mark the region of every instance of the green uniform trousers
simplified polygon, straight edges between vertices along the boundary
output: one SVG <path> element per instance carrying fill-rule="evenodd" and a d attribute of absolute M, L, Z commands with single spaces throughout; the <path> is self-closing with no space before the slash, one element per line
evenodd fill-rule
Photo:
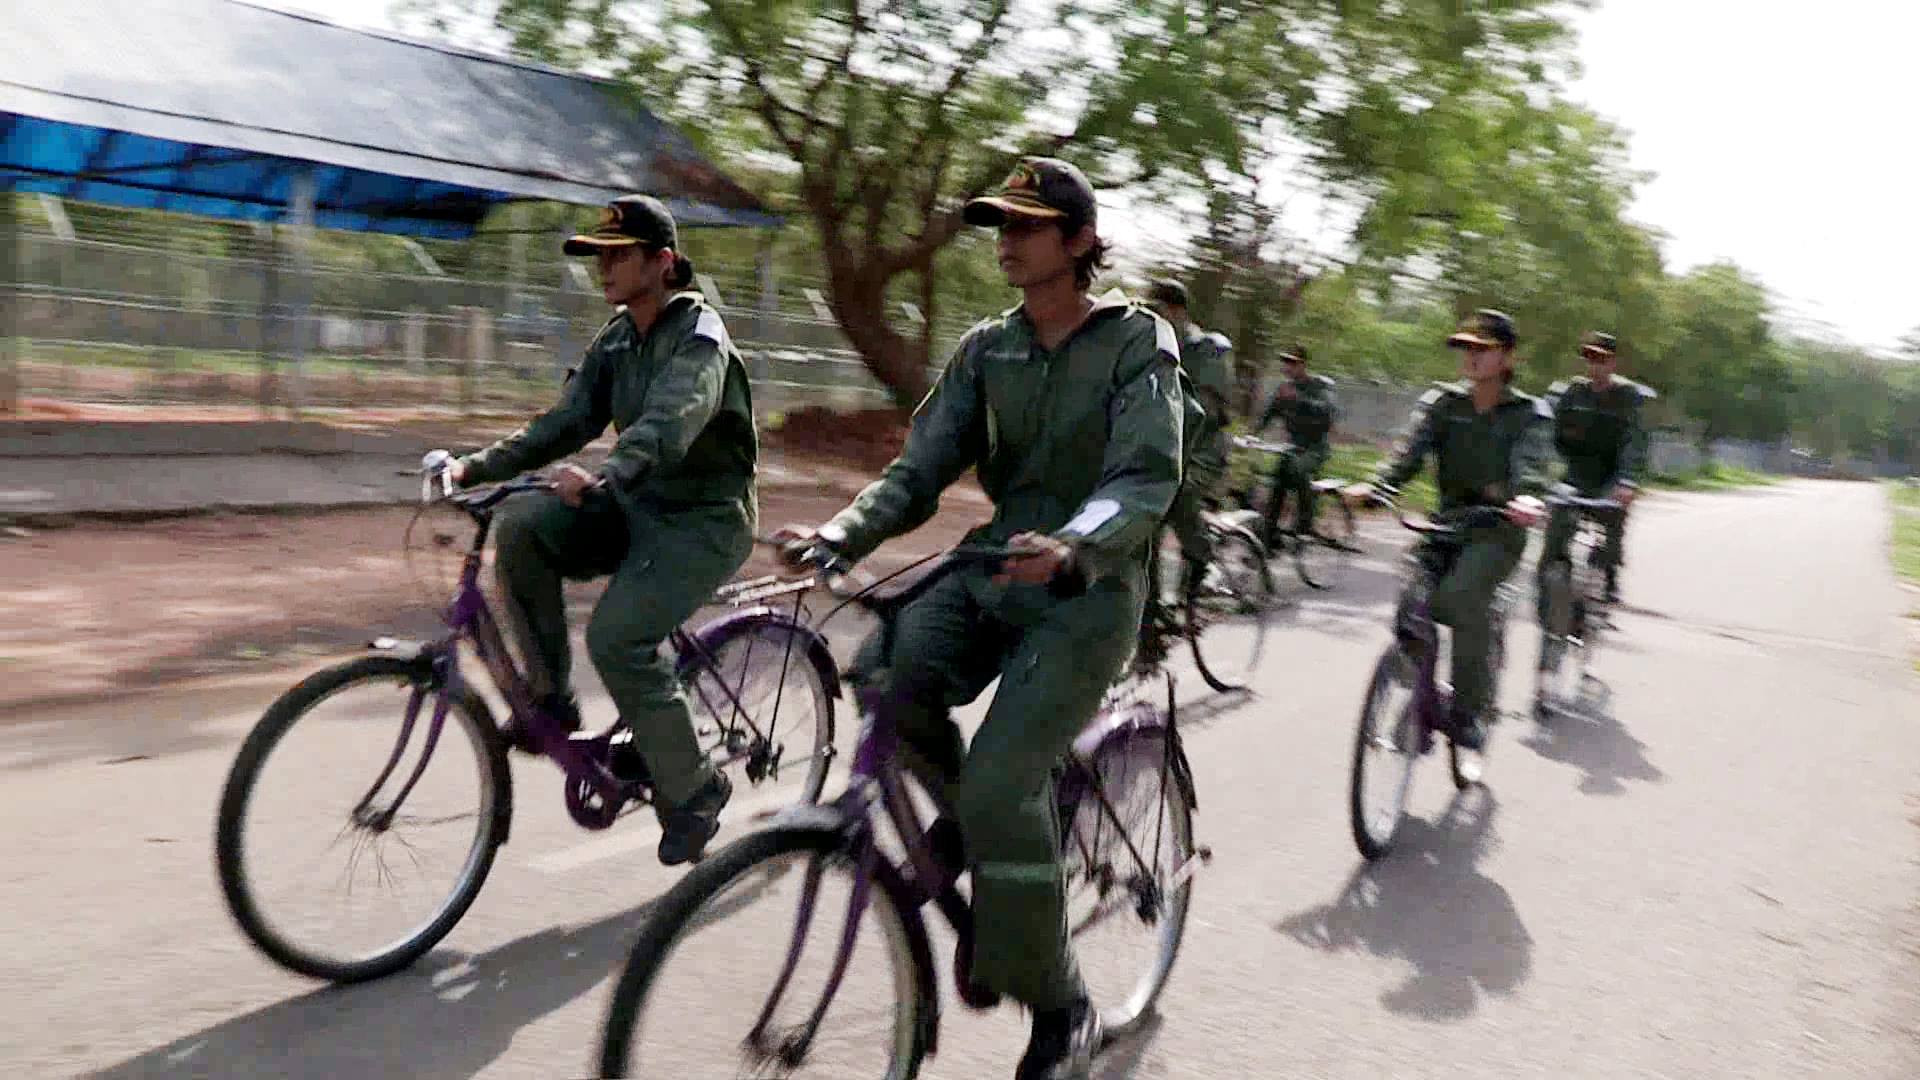
<path fill-rule="evenodd" d="M 1451 629 L 1451 677 L 1456 713 L 1480 715 L 1491 705 L 1499 674 L 1492 669 L 1494 632 L 1492 606 L 1497 589 L 1517 568 L 1525 552 L 1527 532 L 1516 526 L 1503 524 L 1495 528 L 1475 530 L 1435 586 L 1431 604 L 1436 622 Z"/>
<path fill-rule="evenodd" d="M 688 703 L 663 645 L 670 633 L 698 610 L 749 556 L 753 543 L 751 526 L 737 506 L 698 507 L 653 515 L 629 513 L 604 494 L 590 494 L 581 508 L 570 507 L 555 494 L 518 495 L 503 505 L 495 520 L 497 573 L 536 694 L 569 691 L 571 656 L 562 590 L 563 581 L 612 576 L 585 632 L 589 654 L 651 773 L 662 809 L 682 802 L 708 781 L 711 770 L 695 739 Z"/>
<path fill-rule="evenodd" d="M 1315 511 L 1312 484 L 1330 457 L 1330 444 L 1323 442 L 1315 446 L 1294 446 L 1293 452 L 1279 455 L 1271 475 L 1269 495 L 1262 528 L 1262 541 L 1272 547 L 1278 531 L 1278 526 L 1286 494 L 1292 494 L 1296 504 L 1295 525 L 1297 533 L 1311 533 Z"/>
<path fill-rule="evenodd" d="M 1572 507 L 1557 506 L 1553 508 L 1545 533 L 1543 548 L 1539 557 L 1537 569 L 1538 615 L 1544 627 L 1548 618 L 1548 600 L 1545 574 L 1555 561 L 1567 558 L 1582 512 Z M 1600 568 L 1616 570 L 1623 562 L 1623 539 L 1627 516 L 1622 513 L 1602 517 L 1606 537 L 1600 551 Z"/>
<path fill-rule="evenodd" d="M 909 751 L 902 759 L 950 805 L 960 824 L 973 877 L 975 939 L 971 971 L 974 981 L 1037 1009 L 1064 1007 L 1085 992 L 1069 947 L 1053 771 L 1092 717 L 1132 649 L 1141 611 L 1137 582 L 1104 577 L 1074 599 L 1056 600 L 1035 586 L 995 587 L 984 572 L 967 569 L 952 573 L 899 614 L 888 657 L 880 658 L 880 634 L 869 639 L 855 668 L 888 696 Z M 948 710 L 974 700 L 997 676 L 1001 683 L 985 719 L 966 751 Z"/>
<path fill-rule="evenodd" d="M 1224 463 L 1197 454 L 1187 465 L 1186 473 L 1165 521 L 1179 541 L 1185 570 L 1182 580 L 1183 590 L 1195 586 L 1212 558 L 1212 540 L 1201 516 L 1209 508 L 1225 470 Z M 1157 574 L 1148 580 L 1159 581 Z"/>

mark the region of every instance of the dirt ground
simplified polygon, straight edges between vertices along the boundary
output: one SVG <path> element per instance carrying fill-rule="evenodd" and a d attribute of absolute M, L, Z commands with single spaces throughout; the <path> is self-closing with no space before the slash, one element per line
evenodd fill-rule
<path fill-rule="evenodd" d="M 431 634 L 457 568 L 457 558 L 409 560 L 405 538 L 414 507 L 293 515 L 217 515 L 133 524 L 102 523 L 47 530 L 11 529 L 0 535 L 0 578 L 7 597 L 0 615 L 0 718 L 30 719 L 36 707 L 190 680 L 314 666 L 321 657 L 343 654 L 382 634 Z M 788 523 L 815 524 L 842 507 L 878 467 L 846 464 L 845 458 L 885 460 L 893 451 L 870 446 L 828 456 L 781 449 L 770 439 L 760 499 L 762 533 Z M 882 568 L 942 549 L 990 513 L 983 494 L 968 480 L 951 490 L 934 522 L 876 552 L 871 565 Z M 425 520 L 447 526 L 462 551 L 470 532 L 454 511 Z M 771 551 L 761 547 L 741 573 L 752 577 L 772 571 Z M 570 598 L 584 610 L 599 593 L 599 584 L 576 586 Z M 798 443 L 813 441 L 814 433 L 803 428 Z"/>

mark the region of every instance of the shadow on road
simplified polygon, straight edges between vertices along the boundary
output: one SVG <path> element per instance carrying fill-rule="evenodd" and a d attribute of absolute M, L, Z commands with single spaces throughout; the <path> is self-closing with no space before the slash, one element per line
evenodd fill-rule
<path fill-rule="evenodd" d="M 1379 862 L 1359 866 L 1333 902 L 1290 916 L 1275 927 L 1301 943 L 1327 952 L 1365 951 L 1377 957 L 1404 961 L 1414 969 L 1405 982 L 1382 993 L 1380 1001 L 1390 1011 L 1437 1022 L 1462 1020 L 1476 1011 L 1481 993 L 1511 994 L 1530 976 L 1532 942 L 1506 889 L 1478 871 L 1476 863 L 1494 844 L 1495 799 L 1485 788 L 1474 788 L 1457 796 L 1437 822 L 1408 817 L 1402 827 L 1394 851 Z"/>
<path fill-rule="evenodd" d="M 1156 1012 L 1145 1019 L 1140 1028 L 1125 1037 L 1117 1038 L 1101 1052 L 1092 1071 L 1091 1080 L 1148 1080 L 1165 1075 L 1164 1067 L 1147 1061 L 1146 1056 L 1163 1025 L 1163 1017 Z"/>
<path fill-rule="evenodd" d="M 1647 744 L 1632 735 L 1613 712 L 1610 687 L 1589 675 L 1573 708 L 1553 714 L 1544 724 L 1529 724 L 1532 729 L 1518 741 L 1547 760 L 1575 767 L 1583 772 L 1578 789 L 1585 794 L 1613 796 L 1626 793 L 1626 781 L 1663 782 L 1667 776 L 1647 758 Z"/>
<path fill-rule="evenodd" d="M 541 931 L 474 957 L 440 950 L 409 971 L 375 983 L 320 989 L 191 1035 L 92 1075 L 98 1080 L 189 1077 L 206 1078 L 281 1076 L 294 1078 L 405 1077 L 440 1080 L 471 1077 L 509 1050 L 517 1030 L 584 995 L 615 971 L 649 907 L 645 905 L 593 923 Z M 579 1061 L 551 1062 L 552 1076 L 580 1075 L 591 1050 L 582 1046 Z"/>

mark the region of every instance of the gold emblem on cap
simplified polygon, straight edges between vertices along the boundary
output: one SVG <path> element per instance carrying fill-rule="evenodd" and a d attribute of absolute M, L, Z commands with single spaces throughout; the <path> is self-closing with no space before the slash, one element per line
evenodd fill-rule
<path fill-rule="evenodd" d="M 1039 186 L 1039 179 L 1035 170 L 1029 164 L 1022 163 L 1016 166 L 1003 185 L 1006 190 L 1036 190 Z"/>
<path fill-rule="evenodd" d="M 609 205 L 603 208 L 601 218 L 596 231 L 615 232 L 621 232 L 622 214 L 621 208 L 617 205 Z"/>

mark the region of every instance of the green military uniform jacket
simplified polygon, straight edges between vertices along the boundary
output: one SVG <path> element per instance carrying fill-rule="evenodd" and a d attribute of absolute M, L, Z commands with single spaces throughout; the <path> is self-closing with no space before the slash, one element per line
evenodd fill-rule
<path fill-rule="evenodd" d="M 1231 403 L 1235 379 L 1232 344 L 1224 335 L 1189 325 L 1180 343 L 1181 366 L 1187 373 L 1194 396 L 1205 415 L 1186 434 L 1187 444 L 1204 464 L 1217 470 L 1224 467 L 1226 453 L 1225 432 L 1231 421 Z M 1189 408 L 1187 415 L 1190 421 L 1195 417 L 1195 410 Z"/>
<path fill-rule="evenodd" d="M 1297 392 L 1294 398 L 1287 399 L 1276 392 L 1262 416 L 1259 429 L 1263 430 L 1279 419 L 1284 422 L 1290 442 L 1304 449 L 1316 449 L 1327 444 L 1337 413 L 1334 381 L 1325 375 L 1309 374 L 1293 383 Z"/>
<path fill-rule="evenodd" d="M 1040 346 L 1024 310 L 1017 308 L 971 329 L 916 413 L 903 450 L 878 479 L 821 529 L 822 537 L 856 560 L 890 537 L 912 530 L 934 515 L 941 493 L 972 466 L 996 511 L 975 537 L 999 541 L 1021 531 L 1046 532 L 1073 545 L 1078 565 L 1089 580 L 1116 574 L 1136 578 L 1181 480 L 1184 404 L 1175 334 L 1167 322 L 1114 292 L 1098 300 L 1085 322 L 1051 353 Z"/>
<path fill-rule="evenodd" d="M 631 512 L 735 504 L 753 521 L 756 512 L 754 478 L 758 447 L 746 368 L 718 314 L 699 294 L 688 292 L 670 297 L 652 327 L 642 333 L 622 307 L 594 338 L 580 367 L 570 372 L 560 402 L 515 433 L 465 459 L 467 484 L 503 480 L 575 453 L 613 424 L 619 436 L 601 472 L 616 500 Z"/>
<path fill-rule="evenodd" d="M 1440 384 L 1420 397 L 1411 415 L 1409 429 L 1391 458 L 1378 469 L 1371 483 L 1393 494 L 1418 473 L 1429 455 L 1437 461 L 1438 511 L 1443 514 L 1474 506 L 1501 506 L 1517 496 L 1542 494 L 1551 483 L 1551 412 L 1544 401 L 1506 387 L 1498 403 L 1484 415 L 1476 412 L 1467 384 Z"/>
<path fill-rule="evenodd" d="M 1642 418 L 1643 406 L 1658 395 L 1645 385 L 1615 376 L 1606 391 L 1599 391 L 1588 377 L 1580 376 L 1554 383 L 1546 395 L 1554 416 L 1554 442 L 1567 466 L 1567 482 L 1589 496 L 1615 484 L 1638 487 L 1648 462 L 1648 438 Z"/>

